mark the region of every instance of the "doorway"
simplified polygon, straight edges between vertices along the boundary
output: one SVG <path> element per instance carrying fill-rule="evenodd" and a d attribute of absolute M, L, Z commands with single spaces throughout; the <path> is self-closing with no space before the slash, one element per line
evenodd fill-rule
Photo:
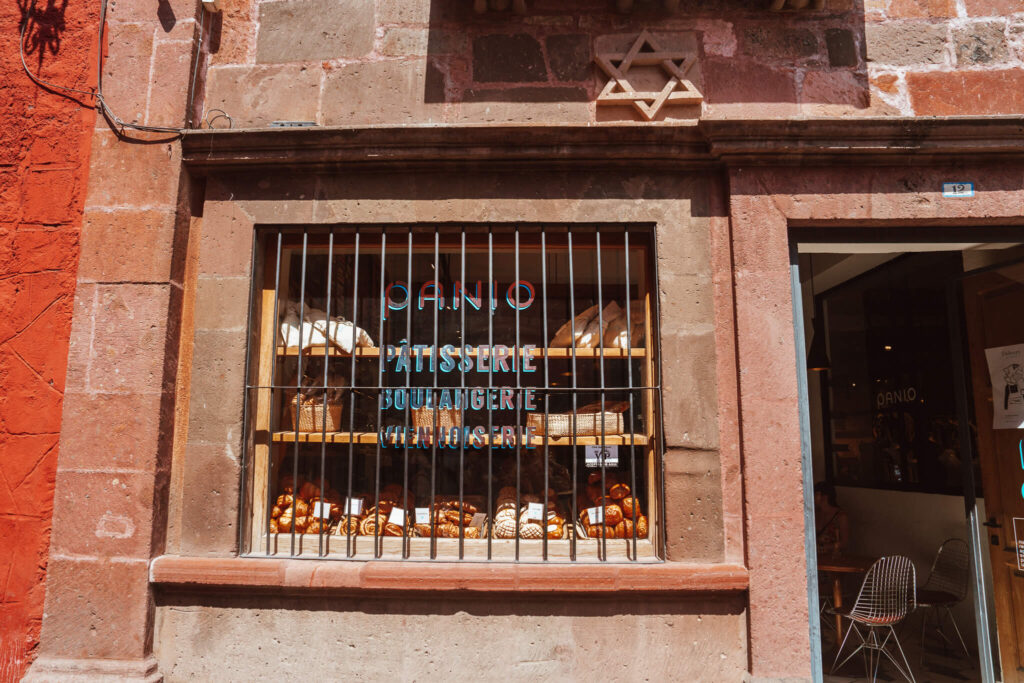
<path fill-rule="evenodd" d="M 809 590 L 817 610 L 811 629 L 817 669 L 828 681 L 877 680 L 1023 680 L 1024 673 L 1024 574 L 1017 562 L 1013 517 L 1024 540 L 1024 441 L 1024 346 L 1024 319 L 1024 265 L 997 265 L 1024 257 L 1019 242 L 841 242 L 836 235 L 831 242 L 797 240 L 793 255 L 798 324 L 805 359 L 805 480 L 807 485 Z M 887 616 L 865 612 L 880 578 L 891 574 L 902 566 L 908 603 Z M 996 353 L 1001 364 L 998 378 L 989 371 Z M 1019 410 L 1023 419 L 1009 427 Z"/>

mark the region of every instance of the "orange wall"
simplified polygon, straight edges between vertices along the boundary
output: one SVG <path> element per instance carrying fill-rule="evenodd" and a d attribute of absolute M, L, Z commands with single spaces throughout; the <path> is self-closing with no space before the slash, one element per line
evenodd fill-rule
<path fill-rule="evenodd" d="M 0 681 L 17 680 L 31 658 L 38 639 L 43 606 L 53 492 L 83 205 L 87 181 L 90 132 L 95 120 L 91 97 L 84 97 L 85 107 L 36 86 L 23 72 L 15 39 L 0 44 L 0 208 Z M 39 1 L 29 16 L 25 41 L 29 66 L 45 80 L 87 90 L 93 80 L 98 3 L 71 0 L 62 12 L 59 2 Z M 18 2 L 0 4 L 0 23 L 8 36 L 14 36 L 23 18 Z"/>

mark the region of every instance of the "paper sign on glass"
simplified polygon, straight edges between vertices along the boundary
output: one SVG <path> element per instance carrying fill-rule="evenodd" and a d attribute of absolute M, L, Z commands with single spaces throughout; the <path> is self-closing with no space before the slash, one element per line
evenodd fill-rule
<path fill-rule="evenodd" d="M 363 505 L 363 500 L 360 498 L 347 498 L 345 506 L 346 514 L 352 516 L 357 516 L 361 514 Z"/>
<path fill-rule="evenodd" d="M 474 514 L 471 521 L 469 526 L 472 527 L 482 528 L 486 515 L 478 512 Z"/>
<path fill-rule="evenodd" d="M 544 507 L 543 503 L 529 503 L 527 507 L 527 521 L 542 521 L 544 518 Z"/>
<path fill-rule="evenodd" d="M 603 465 L 607 467 L 615 467 L 619 465 L 618 452 L 618 446 L 613 446 L 587 445 L 585 448 L 585 466 L 593 468 L 601 467 Z"/>
<path fill-rule="evenodd" d="M 1017 429 L 1024 428 L 1024 343 L 985 349 L 993 392 L 993 429 Z"/>
<path fill-rule="evenodd" d="M 593 507 L 586 510 L 589 520 L 591 524 L 596 524 L 603 523 L 604 520 L 603 517 L 604 508 L 599 506 L 597 507 Z"/>
<path fill-rule="evenodd" d="M 313 515 L 315 518 L 326 519 L 330 517 L 330 503 L 320 502 L 314 503 Z"/>
<path fill-rule="evenodd" d="M 401 508 L 396 507 L 392 509 L 390 514 L 388 518 L 388 523 L 399 525 L 404 525 L 405 519 L 405 511 Z"/>
<path fill-rule="evenodd" d="M 415 510 L 415 516 L 416 524 L 430 524 L 430 508 L 417 507 Z"/>

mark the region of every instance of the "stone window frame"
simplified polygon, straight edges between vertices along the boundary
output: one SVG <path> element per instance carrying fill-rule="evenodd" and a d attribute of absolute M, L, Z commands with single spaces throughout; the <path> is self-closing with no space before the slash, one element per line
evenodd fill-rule
<path fill-rule="evenodd" d="M 342 180 L 323 173 L 325 166 L 300 159 L 287 164 L 296 174 L 287 177 L 265 159 L 279 156 L 295 135 L 242 131 L 218 137 L 230 143 L 271 142 L 257 157 L 246 159 L 192 143 L 186 163 L 202 185 L 203 198 L 193 211 L 178 397 L 166 554 L 154 561 L 151 575 L 156 582 L 191 582 L 200 566 L 206 578 L 200 583 L 232 585 L 284 585 L 300 578 L 311 561 L 271 560 L 249 582 L 238 575 L 244 559 L 238 556 L 238 431 L 242 402 L 222 401 L 197 430 L 190 428 L 197 417 L 196 404 L 235 381 L 245 355 L 238 331 L 247 328 L 246 309 L 254 226 L 264 224 L 379 223 L 382 204 L 388 205 L 387 218 L 392 222 L 436 221 L 439 211 L 449 220 L 469 222 L 499 221 L 514 213 L 508 207 L 528 207 L 519 218 L 541 222 L 603 221 L 609 215 L 659 226 L 659 231 L 691 223 L 690 204 L 698 196 L 699 216 L 719 215 L 717 177 L 693 173 L 693 167 L 659 160 L 638 170 L 612 156 L 609 165 L 599 168 L 589 161 L 572 172 L 573 165 L 543 162 L 534 166 L 539 173 L 561 174 L 552 197 L 525 203 L 502 187 L 496 200 L 470 193 L 463 200 L 447 196 L 447 187 L 480 180 L 467 166 L 435 160 L 427 165 L 385 161 L 371 168 L 397 170 L 420 185 L 445 181 L 428 172 L 437 169 L 460 180 L 436 188 L 428 204 L 411 201 L 390 202 L 373 191 L 334 200 L 331 187 Z M 588 567 L 589 576 L 608 580 L 570 588 L 579 591 L 627 590 L 737 593 L 748 589 L 738 516 L 711 511 L 706 531 L 670 541 L 665 565 L 656 573 L 648 567 Z M 716 426 L 714 409 L 679 406 L 685 395 L 675 391 L 674 424 L 666 425 L 667 471 L 708 489 L 696 497 L 669 493 L 666 513 L 682 520 L 672 506 L 700 504 L 735 506 L 740 492 L 731 414 L 736 410 L 725 394 L 703 393 L 723 418 Z M 478 583 L 466 587 L 459 577 L 480 573 L 478 566 L 424 580 L 422 571 L 379 560 L 353 577 L 340 569 L 326 570 L 313 561 L 328 591 L 385 586 L 368 578 L 383 571 L 389 586 L 441 590 L 569 590 L 556 567 L 526 567 L 510 564 L 492 565 Z M 685 288 L 704 287 L 700 313 L 681 315 L 669 340 L 674 349 L 703 343 L 713 357 L 715 346 L 732 346 L 732 324 L 706 324 L 729 308 L 727 286 L 706 276 L 681 275 Z M 725 263 L 710 254 L 710 243 L 728 240 L 726 221 L 696 217 L 697 227 L 682 234 L 702 236 L 695 252 L 689 238 L 667 242 L 674 268 L 691 262 L 719 270 Z M 730 356 L 717 354 L 717 361 L 687 364 L 674 370 L 707 373 L 705 382 L 732 371 Z M 615 190 L 609 201 L 587 196 L 588 178 L 608 171 Z M 216 518 L 189 504 L 212 494 L 220 505 Z M 339 139 L 342 145 L 363 144 L 363 136 L 377 137 L 376 131 L 360 131 L 357 140 Z M 617 146 L 624 144 L 618 132 L 601 131 Z M 508 172 L 501 164 L 488 164 L 487 175 Z M 541 187 L 544 179 L 528 174 L 529 182 Z M 286 154 L 305 155 L 306 144 Z M 518 583 L 526 574 L 532 578 L 529 586 Z M 685 149 L 694 131 L 684 131 Z M 563 146 L 564 133 L 550 139 Z M 542 140 L 555 132 L 539 130 Z M 680 469 L 681 462 L 702 458 Z M 701 475 L 684 474 L 696 467 Z M 322 131 L 334 141 L 336 132 Z M 664 144 L 651 148 L 665 153 Z"/>

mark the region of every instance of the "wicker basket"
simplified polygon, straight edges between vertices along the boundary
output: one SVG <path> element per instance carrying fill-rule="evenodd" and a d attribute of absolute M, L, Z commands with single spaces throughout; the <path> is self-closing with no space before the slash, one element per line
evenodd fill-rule
<path fill-rule="evenodd" d="M 324 403 L 304 405 L 300 406 L 297 414 L 295 397 L 289 404 L 292 428 L 300 432 L 321 432 L 324 428 Z M 327 403 L 326 418 L 326 432 L 340 432 L 342 409 L 341 401 L 333 403 Z"/>
<path fill-rule="evenodd" d="M 603 427 L 603 435 L 614 435 L 623 434 L 625 430 L 625 416 L 621 413 L 607 411 L 603 413 L 597 412 L 579 412 L 575 414 L 575 436 L 601 436 Z M 573 428 L 573 413 L 547 414 L 546 419 L 547 424 L 545 430 L 545 413 L 530 413 L 527 419 L 527 427 L 533 428 L 536 435 L 554 437 L 569 437 L 574 435 Z"/>
<path fill-rule="evenodd" d="M 452 408 L 450 409 L 441 409 L 437 410 L 437 422 L 436 426 L 440 429 L 448 429 L 462 426 L 462 411 L 459 409 Z M 435 409 L 431 408 L 419 408 L 412 411 L 412 416 L 413 426 L 417 428 L 424 427 L 428 427 L 433 428 L 435 425 L 434 421 Z"/>

